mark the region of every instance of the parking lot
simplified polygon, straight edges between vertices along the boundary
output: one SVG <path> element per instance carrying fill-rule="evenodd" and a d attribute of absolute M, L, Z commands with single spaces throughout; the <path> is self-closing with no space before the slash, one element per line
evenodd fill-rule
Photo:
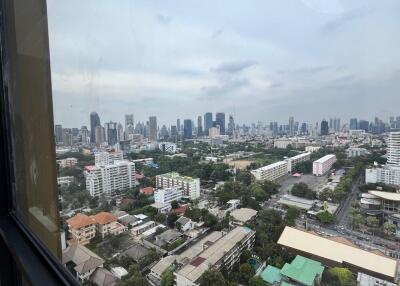
<path fill-rule="evenodd" d="M 283 177 L 276 181 L 281 185 L 280 192 L 280 194 L 284 194 L 289 192 L 293 186 L 294 184 L 302 182 L 308 185 L 310 189 L 318 192 L 328 181 L 327 177 L 326 176 L 318 177 L 311 175 L 303 175 L 300 177 L 294 177 L 290 175 L 288 175 Z"/>

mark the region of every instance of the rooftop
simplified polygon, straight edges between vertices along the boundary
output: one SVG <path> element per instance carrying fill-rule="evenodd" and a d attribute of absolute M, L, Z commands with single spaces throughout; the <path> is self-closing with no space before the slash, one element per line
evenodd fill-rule
<path fill-rule="evenodd" d="M 62 254 L 62 263 L 65 264 L 72 262 L 75 264 L 74 270 L 81 274 L 82 274 L 101 266 L 105 261 L 96 254 L 87 248 L 81 245 L 74 245 L 65 249 Z"/>
<path fill-rule="evenodd" d="M 397 261 L 393 259 L 375 254 L 367 251 L 331 240 L 303 231 L 290 227 L 285 227 L 278 241 L 278 244 L 295 249 L 300 251 L 318 256 L 322 258 L 336 262 L 341 264 L 345 263 L 356 266 L 360 268 L 368 270 L 372 272 L 381 274 L 394 279 L 397 273 Z"/>
<path fill-rule="evenodd" d="M 199 180 L 198 178 L 194 178 L 187 176 L 181 176 L 179 173 L 175 172 L 169 172 L 171 173 L 167 173 L 159 175 L 157 176 L 168 178 L 173 178 L 181 180 L 187 182 L 191 182 L 195 180 Z"/>
<path fill-rule="evenodd" d="M 115 286 L 117 282 L 117 277 L 116 277 L 108 270 L 104 268 L 97 268 L 91 276 L 90 279 L 92 281 L 96 284 L 94 285 L 103 286 Z"/>
<path fill-rule="evenodd" d="M 280 166 L 287 164 L 287 162 L 285 161 L 278 161 L 280 162 L 276 162 L 262 167 L 252 171 L 253 172 L 261 172 L 269 170 L 277 167 Z"/>
<path fill-rule="evenodd" d="M 294 260 L 290 264 L 286 263 L 283 267 L 280 273 L 284 276 L 288 277 L 304 285 L 310 286 L 314 285 L 315 280 L 318 275 L 322 275 L 324 268 L 320 262 L 303 257 L 304 256 L 297 255 Z"/>
<path fill-rule="evenodd" d="M 105 224 L 106 224 L 117 221 L 117 217 L 110 213 L 106 212 L 101 212 L 97 214 L 90 217 L 94 219 L 96 223 L 104 225 Z"/>
<path fill-rule="evenodd" d="M 231 212 L 230 214 L 234 219 L 243 223 L 244 223 L 250 220 L 257 215 L 257 211 L 249 208 L 239 208 L 241 209 L 236 209 Z"/>
<path fill-rule="evenodd" d="M 294 160 L 298 159 L 308 156 L 312 155 L 311 154 L 310 152 L 305 152 L 307 153 L 302 153 L 292 157 L 291 157 L 287 159 Z"/>
<path fill-rule="evenodd" d="M 176 256 L 175 255 L 171 255 L 163 258 L 152 267 L 151 270 L 153 272 L 160 276 L 161 276 L 164 271 L 176 260 Z"/>
<path fill-rule="evenodd" d="M 322 163 L 336 156 L 334 154 L 331 154 L 327 155 L 313 162 L 316 163 Z"/>
<path fill-rule="evenodd" d="M 268 283 L 273 285 L 275 283 L 280 283 L 282 278 L 282 277 L 280 273 L 281 270 L 280 269 L 270 265 L 268 265 L 262 272 L 260 275 L 263 280 Z"/>
<path fill-rule="evenodd" d="M 80 229 L 80 228 L 94 224 L 95 224 L 95 220 L 91 217 L 88 216 L 84 214 L 78 213 L 73 217 L 67 220 L 68 225 L 75 229 Z"/>
<path fill-rule="evenodd" d="M 372 191 L 368 191 L 368 193 L 375 196 L 376 197 L 386 200 L 396 201 L 400 201 L 400 193 L 395 193 L 380 191 L 370 190 Z"/>

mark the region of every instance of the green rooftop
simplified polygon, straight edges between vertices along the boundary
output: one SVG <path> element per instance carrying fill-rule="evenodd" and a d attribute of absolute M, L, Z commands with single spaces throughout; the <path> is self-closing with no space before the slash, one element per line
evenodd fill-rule
<path fill-rule="evenodd" d="M 280 283 L 282 278 L 282 277 L 280 273 L 281 270 L 273 266 L 269 265 L 268 265 L 259 276 L 266 282 L 272 285 L 275 283 Z"/>
<path fill-rule="evenodd" d="M 286 282 L 282 282 L 281 286 L 294 286 L 294 285 Z"/>
<path fill-rule="evenodd" d="M 317 275 L 322 275 L 324 268 L 320 262 L 309 259 L 299 255 L 297 255 L 294 260 L 290 264 L 286 263 L 280 271 L 280 275 L 288 277 L 293 280 L 308 286 L 312 286 L 314 282 Z"/>

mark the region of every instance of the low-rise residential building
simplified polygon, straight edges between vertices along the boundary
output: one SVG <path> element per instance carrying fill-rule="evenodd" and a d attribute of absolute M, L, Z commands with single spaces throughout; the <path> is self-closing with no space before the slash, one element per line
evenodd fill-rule
<path fill-rule="evenodd" d="M 188 196 L 192 201 L 200 197 L 200 178 L 195 178 L 184 176 L 179 175 L 179 173 L 173 172 L 168 173 L 156 176 L 156 188 L 159 189 L 177 187 L 182 189 L 184 196 Z"/>
<path fill-rule="evenodd" d="M 154 188 L 152 187 L 144 187 L 146 188 L 141 188 L 140 190 L 140 194 L 141 193 L 145 195 L 150 196 L 154 194 Z"/>
<path fill-rule="evenodd" d="M 71 234 L 71 240 L 67 242 L 72 245 L 75 244 L 79 244 L 84 245 L 90 242 L 90 240 L 94 238 L 96 234 L 96 223 L 94 219 L 84 214 L 79 213 L 71 218 L 67 220 L 70 236 Z"/>
<path fill-rule="evenodd" d="M 61 168 L 72 167 L 76 165 L 78 161 L 76 158 L 70 157 L 72 158 L 67 158 L 58 160 L 56 161 L 57 163 L 60 167 Z"/>
<path fill-rule="evenodd" d="M 71 184 L 75 182 L 75 180 L 74 176 L 64 176 L 60 177 L 57 177 L 57 183 L 59 187 L 64 188 L 68 187 Z"/>
<path fill-rule="evenodd" d="M 400 166 L 385 165 L 385 166 L 378 168 L 369 168 L 365 170 L 365 179 L 367 184 L 370 183 L 384 183 L 384 184 L 400 186 Z"/>
<path fill-rule="evenodd" d="M 314 146 L 310 145 L 312 146 L 306 146 L 305 149 L 306 152 L 310 152 L 312 153 L 317 151 L 321 149 L 321 147 L 319 146 Z"/>
<path fill-rule="evenodd" d="M 159 150 L 160 150 L 165 153 L 176 153 L 177 149 L 177 145 L 175 143 L 169 142 L 159 142 L 158 145 Z"/>
<path fill-rule="evenodd" d="M 176 187 L 173 187 L 169 188 L 157 189 L 154 193 L 154 199 L 155 203 L 167 204 L 171 204 L 172 201 L 178 201 L 182 198 L 183 194 L 183 190 L 180 188 Z"/>
<path fill-rule="evenodd" d="M 107 212 L 101 212 L 91 217 L 95 220 L 96 224 L 96 230 L 98 234 L 99 235 L 103 238 L 107 235 L 109 234 L 116 235 L 120 234 L 127 230 L 126 226 L 125 226 L 121 224 L 117 221 L 117 217 Z"/>
<path fill-rule="evenodd" d="M 111 268 L 111 273 L 116 277 L 121 280 L 122 278 L 123 277 L 128 274 L 128 272 L 125 268 L 118 266 L 120 267 L 115 267 Z"/>
<path fill-rule="evenodd" d="M 247 208 L 239 208 L 241 209 L 236 209 L 230 212 L 230 216 L 231 216 L 233 220 L 232 222 L 237 225 L 243 225 L 248 222 L 249 222 L 255 218 L 257 214 L 257 211 L 253 209 Z"/>
<path fill-rule="evenodd" d="M 288 172 L 288 162 L 286 161 L 281 161 L 274 163 L 251 171 L 252 174 L 257 181 L 264 181 L 266 180 L 273 181 L 287 174 Z"/>
<path fill-rule="evenodd" d="M 98 267 L 103 267 L 104 260 L 96 254 L 87 248 L 81 245 L 72 245 L 65 249 L 62 254 L 62 262 L 72 273 L 76 277 L 78 281 L 82 283 L 89 280 L 91 276 L 95 271 Z"/>
<path fill-rule="evenodd" d="M 397 286 L 397 284 L 377 278 L 367 274 L 359 272 L 357 275 L 357 286 Z"/>
<path fill-rule="evenodd" d="M 313 162 L 313 175 L 317 176 L 321 176 L 326 174 L 332 167 L 333 165 L 337 160 L 335 155 L 331 154 L 329 155 L 327 155 Z"/>
<path fill-rule="evenodd" d="M 367 154 L 368 154 L 368 152 L 365 148 L 351 147 L 346 150 L 347 157 L 350 158 L 356 157 L 363 156 Z"/>
<path fill-rule="evenodd" d="M 219 270 L 223 267 L 229 271 L 231 270 L 233 266 L 239 259 L 242 252 L 247 249 L 250 250 L 254 244 L 255 234 L 256 232 L 246 227 L 237 227 L 228 233 L 222 236 L 213 242 L 210 240 L 206 247 L 200 248 L 197 250 L 198 245 L 191 246 L 197 249 L 190 250 L 190 248 L 183 253 L 190 252 L 196 253 L 191 260 L 188 259 L 180 260 L 182 267 L 174 273 L 176 286 L 190 286 L 199 285 L 200 278 L 205 271 L 209 269 Z"/>
<path fill-rule="evenodd" d="M 100 267 L 98 267 L 91 276 L 90 280 L 94 285 L 101 286 L 116 286 L 118 278 L 112 273 L 108 270 L 104 268 Z"/>
<path fill-rule="evenodd" d="M 150 272 L 147 277 L 151 281 L 153 285 L 157 285 L 157 286 L 161 285 L 161 277 L 164 272 L 171 267 L 171 265 L 175 263 L 176 261 L 176 257 L 175 255 L 172 255 L 162 258 L 151 268 Z"/>
<path fill-rule="evenodd" d="M 162 213 L 165 214 L 171 211 L 172 207 L 170 203 L 160 203 L 156 202 L 150 205 L 150 206 L 156 209 L 158 213 Z"/>
<path fill-rule="evenodd" d="M 107 152 L 103 151 L 105 152 L 95 152 L 95 165 L 103 165 L 103 166 L 111 164 L 116 161 L 120 161 L 123 160 L 123 151 Z"/>
<path fill-rule="evenodd" d="M 170 244 L 176 241 L 180 238 L 182 237 L 182 233 L 179 232 L 172 229 L 169 229 L 157 235 L 156 234 L 154 244 L 161 247 L 167 244 Z"/>
<path fill-rule="evenodd" d="M 152 228 L 156 226 L 156 223 L 153 221 L 149 221 L 145 223 L 137 226 L 131 229 L 131 233 L 133 236 L 137 236 Z"/>
<path fill-rule="evenodd" d="M 288 164 L 287 165 L 287 172 L 292 172 L 292 170 L 297 164 L 302 162 L 309 161 L 310 159 L 311 153 L 309 152 L 305 152 L 307 153 L 302 153 L 298 155 L 291 157 L 287 159 L 286 160 Z"/>
<path fill-rule="evenodd" d="M 194 229 L 196 224 L 189 218 L 185 217 L 186 216 L 181 216 L 176 222 L 177 227 L 179 224 L 179 229 L 184 232 Z"/>

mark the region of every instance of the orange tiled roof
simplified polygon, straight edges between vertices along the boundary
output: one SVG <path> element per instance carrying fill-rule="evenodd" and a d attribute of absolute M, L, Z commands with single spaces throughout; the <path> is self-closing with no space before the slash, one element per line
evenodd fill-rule
<path fill-rule="evenodd" d="M 146 187 L 141 189 L 141 193 L 145 194 L 146 195 L 151 195 L 155 192 L 154 191 L 153 187 Z"/>
<path fill-rule="evenodd" d="M 97 222 L 95 223 L 102 224 L 107 224 L 111 222 L 117 221 L 117 217 L 111 214 L 112 213 L 105 212 L 101 212 L 93 216 L 90 216 Z"/>
<path fill-rule="evenodd" d="M 73 217 L 67 220 L 68 226 L 69 224 L 72 228 L 77 229 L 90 225 L 95 223 L 95 221 L 90 217 L 84 214 L 78 213 Z"/>

